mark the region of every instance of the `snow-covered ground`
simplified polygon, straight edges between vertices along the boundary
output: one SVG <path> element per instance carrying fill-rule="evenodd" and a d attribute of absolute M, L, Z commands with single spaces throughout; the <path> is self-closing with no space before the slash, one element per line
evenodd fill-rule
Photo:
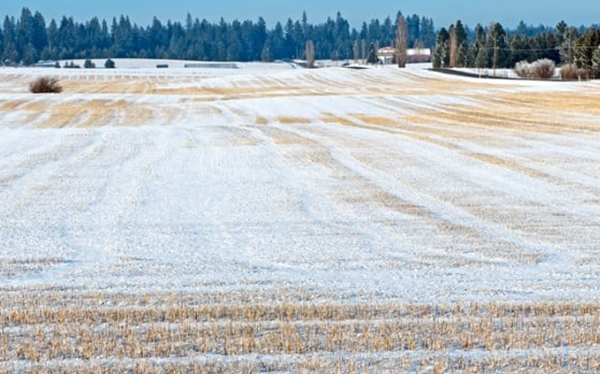
<path fill-rule="evenodd" d="M 80 373 L 114 365 L 131 370 L 136 365 L 199 364 L 206 372 L 207 362 L 225 366 L 213 372 L 230 372 L 238 360 L 251 365 L 247 372 L 268 371 L 266 367 L 294 368 L 293 363 L 304 362 L 306 372 L 358 371 L 395 372 L 398 367 L 435 372 L 429 358 L 456 365 L 495 365 L 517 369 L 532 356 L 553 364 L 551 372 L 568 372 L 573 354 L 590 368 L 600 355 L 591 345 L 596 335 L 578 333 L 598 326 L 596 308 L 578 304 L 600 302 L 600 84 L 495 80 L 491 81 L 437 74 L 414 66 L 402 71 L 393 67 L 358 70 L 335 68 L 304 70 L 285 64 L 239 64 L 238 69 L 184 68 L 171 61 L 169 69 L 156 69 L 157 61 L 117 61 L 117 70 L 0 69 L 0 293 L 0 317 L 7 321 L 0 337 L 0 361 L 8 371 L 20 372 L 51 359 L 40 367 Z M 230 352 L 220 339 L 265 339 L 270 336 L 289 336 L 288 342 L 313 330 L 315 338 L 293 348 L 270 343 Z M 58 76 L 65 90 L 61 94 L 33 95 L 26 88 L 34 78 L 49 74 Z M 299 311 L 285 325 L 272 310 L 292 303 L 297 308 L 333 305 L 333 311 L 307 318 Z M 267 310 L 262 318 L 246 314 L 236 317 L 224 308 L 238 304 Z M 210 323 L 178 316 L 198 315 L 197 306 L 212 308 Z M 470 302 L 506 304 L 508 310 L 482 309 Z M 143 345 L 136 351 L 123 334 L 129 323 L 136 326 L 126 331 Z M 513 309 L 512 304 L 542 305 L 539 313 Z M 341 327 L 348 346 L 327 340 Z M 392 342 L 385 348 L 370 340 L 373 332 Z M 443 315 L 455 333 L 436 330 Z M 548 340 L 545 330 L 552 328 L 567 340 Z M 489 327 L 489 340 L 477 335 L 473 326 Z M 438 348 L 430 345 L 428 336 L 444 335 Z M 191 335 L 208 344 L 201 347 L 190 345 Z M 153 340 L 154 328 L 170 338 Z M 506 335 L 493 337 L 500 322 Z M 185 314 L 166 313 L 179 305 Z M 93 341 L 102 346 L 82 353 Z M 435 305 L 424 312 L 413 305 Z M 532 344 L 533 332 L 544 337 Z M 531 320 L 535 327 L 519 328 Z M 406 337 L 396 331 L 407 328 Z"/>
<path fill-rule="evenodd" d="M 444 302 L 466 300 L 597 300 L 600 296 L 600 145 L 598 108 L 554 108 L 532 102 L 538 96 L 598 94 L 598 84 L 573 84 L 488 82 L 433 74 L 422 70 L 373 69 L 360 71 L 339 69 L 283 70 L 263 64 L 242 74 L 203 77 L 183 70 L 152 72 L 131 77 L 127 70 L 60 71 L 66 91 L 59 95 L 37 96 L 25 92 L 34 69 L 0 69 L 0 287 L 52 285 L 121 290 L 184 289 L 216 285 L 226 289 L 291 286 L 348 297 L 364 291 L 408 302 Z M 32 271 L 14 265 L 20 261 L 41 263 Z M 457 107 L 464 117 L 451 115 Z"/>

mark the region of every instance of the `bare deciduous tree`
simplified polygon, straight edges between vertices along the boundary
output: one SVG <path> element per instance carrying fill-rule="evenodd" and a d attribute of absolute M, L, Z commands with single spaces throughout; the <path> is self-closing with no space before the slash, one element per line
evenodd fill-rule
<path fill-rule="evenodd" d="M 408 28 L 407 23 L 404 16 L 400 15 L 397 22 L 396 48 L 396 60 L 399 68 L 405 68 L 407 60 L 408 36 Z"/>
<path fill-rule="evenodd" d="M 450 29 L 449 47 L 450 51 L 449 56 L 449 67 L 452 68 L 456 67 L 457 63 L 457 59 L 458 45 L 457 38 L 456 29 L 453 25 Z"/>
<path fill-rule="evenodd" d="M 367 53 L 367 43 L 365 39 L 362 39 L 361 42 L 361 60 L 363 60 L 362 63 L 366 63 Z"/>
<path fill-rule="evenodd" d="M 305 51 L 307 63 L 307 68 L 311 69 L 314 68 L 315 62 L 315 57 L 314 44 L 312 40 L 308 40 L 306 43 Z"/>

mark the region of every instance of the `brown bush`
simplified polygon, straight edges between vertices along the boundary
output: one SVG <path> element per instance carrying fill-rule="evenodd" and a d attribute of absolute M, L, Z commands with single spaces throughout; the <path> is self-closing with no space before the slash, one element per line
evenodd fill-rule
<path fill-rule="evenodd" d="M 591 71 L 587 69 L 578 68 L 573 64 L 568 64 L 563 66 L 560 70 L 560 76 L 562 80 L 587 80 L 591 79 L 592 75 Z"/>
<path fill-rule="evenodd" d="M 62 87 L 59 83 L 58 78 L 54 77 L 39 77 L 29 85 L 29 91 L 36 94 L 39 93 L 58 93 L 62 92 Z"/>

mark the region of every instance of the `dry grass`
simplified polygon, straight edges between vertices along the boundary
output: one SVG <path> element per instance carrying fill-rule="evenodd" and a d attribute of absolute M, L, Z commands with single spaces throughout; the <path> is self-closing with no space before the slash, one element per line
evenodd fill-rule
<path fill-rule="evenodd" d="M 321 116 L 321 121 L 325 122 L 326 123 L 333 123 L 340 124 L 346 126 L 356 126 L 357 124 L 349 119 L 345 117 L 338 116 L 331 114 L 323 114 L 325 115 Z"/>
<path fill-rule="evenodd" d="M 19 100 L 9 100 L 1 103 L 0 106 L 0 111 L 11 111 L 17 109 L 28 102 L 28 101 L 21 99 L 17 99 Z"/>
<path fill-rule="evenodd" d="M 19 103 L 18 109 L 31 114 L 28 122 L 43 128 L 59 128 L 75 126 L 80 127 L 95 127 L 113 124 L 119 126 L 141 126 L 156 120 L 155 112 L 145 105 L 124 100 L 111 100 L 97 99 L 89 100 L 78 99 L 56 102 L 49 100 L 41 100 Z M 11 102 L 4 105 L 17 105 L 18 102 Z"/>
<path fill-rule="evenodd" d="M 251 294 L 243 301 L 228 304 L 229 295 L 180 294 L 173 296 L 162 294 L 77 294 L 55 291 L 40 297 L 35 292 L 5 292 L 0 298 L 0 320 L 4 321 L 0 338 L 0 367 L 11 368 L 5 371 L 75 373 L 124 371 L 143 372 L 210 372 L 214 373 L 272 371 L 315 372 L 396 372 L 400 370 L 435 372 L 479 373 L 493 371 L 537 371 L 558 373 L 597 372 L 600 368 L 600 354 L 588 348 L 600 345 L 600 305 L 582 303 L 480 304 L 410 305 L 391 302 L 365 303 L 311 303 L 300 300 L 292 301 L 254 302 L 252 298 L 266 295 Z"/>
<path fill-rule="evenodd" d="M 423 111 L 405 117 L 407 122 L 418 124 L 426 124 L 486 127 L 491 129 L 555 134 L 577 131 L 595 132 L 599 130 L 595 118 L 600 112 L 597 95 L 580 92 L 575 93 L 567 92 L 539 93 L 538 94 L 526 93 L 499 94 L 476 105 L 445 105 Z"/>
<path fill-rule="evenodd" d="M 278 116 L 278 121 L 282 124 L 307 124 L 312 122 L 311 119 L 302 117 L 290 116 L 280 116 L 279 118 Z"/>
<path fill-rule="evenodd" d="M 64 260 L 60 258 L 37 258 L 35 259 L 0 259 L 0 276 L 15 276 L 23 274 L 41 271 L 64 262 Z M 0 187 L 2 184 L 0 181 Z"/>
<path fill-rule="evenodd" d="M 256 116 L 254 120 L 254 123 L 258 125 L 266 125 L 268 124 L 268 120 L 264 117 L 260 116 Z"/>
<path fill-rule="evenodd" d="M 366 124 L 372 125 L 383 126 L 393 126 L 397 124 L 397 122 L 390 118 L 378 116 L 356 115 L 355 117 L 359 120 Z"/>

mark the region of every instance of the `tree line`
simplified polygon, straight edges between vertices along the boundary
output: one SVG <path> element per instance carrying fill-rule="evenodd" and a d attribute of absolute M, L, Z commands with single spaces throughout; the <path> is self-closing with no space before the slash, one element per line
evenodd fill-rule
<path fill-rule="evenodd" d="M 572 65 L 591 72 L 595 77 L 600 77 L 600 31 L 594 26 L 588 28 L 569 26 L 563 21 L 559 22 L 554 28 L 540 26 L 536 28 L 530 27 L 521 22 L 515 30 L 506 30 L 500 23 L 492 22 L 486 28 L 479 24 L 472 30 L 466 27 L 460 20 L 446 28 L 442 28 L 437 34 L 433 60 L 434 67 L 507 68 L 511 68 L 521 61 L 531 62 L 544 59 L 550 60 L 559 65 Z"/>
<path fill-rule="evenodd" d="M 382 21 L 376 19 L 363 23 L 359 29 L 351 28 L 349 23 L 339 12 L 334 19 L 330 17 L 323 23 L 314 24 L 309 22 L 305 12 L 299 20 L 288 19 L 285 23 L 278 22 L 269 29 L 264 19 L 226 22 L 223 18 L 217 23 L 194 18 L 189 13 L 184 23 L 168 21 L 164 23 L 155 17 L 149 26 L 140 26 L 134 23 L 126 16 L 114 18 L 109 22 L 96 18 L 80 23 L 69 17 L 64 16 L 58 21 L 53 19 L 47 24 L 43 15 L 39 12 L 32 13 L 28 8 L 23 8 L 19 18 L 6 16 L 0 30 L 0 55 L 2 61 L 30 65 L 39 60 L 58 60 L 104 58 L 148 58 L 217 61 L 268 61 L 299 58 L 305 58 L 307 41 L 313 42 L 314 58 L 339 60 L 354 59 L 365 59 L 370 45 L 392 45 L 396 37 L 397 22 L 388 17 Z M 434 48 L 436 36 L 433 19 L 413 15 L 406 17 L 409 36 L 409 46 Z"/>

